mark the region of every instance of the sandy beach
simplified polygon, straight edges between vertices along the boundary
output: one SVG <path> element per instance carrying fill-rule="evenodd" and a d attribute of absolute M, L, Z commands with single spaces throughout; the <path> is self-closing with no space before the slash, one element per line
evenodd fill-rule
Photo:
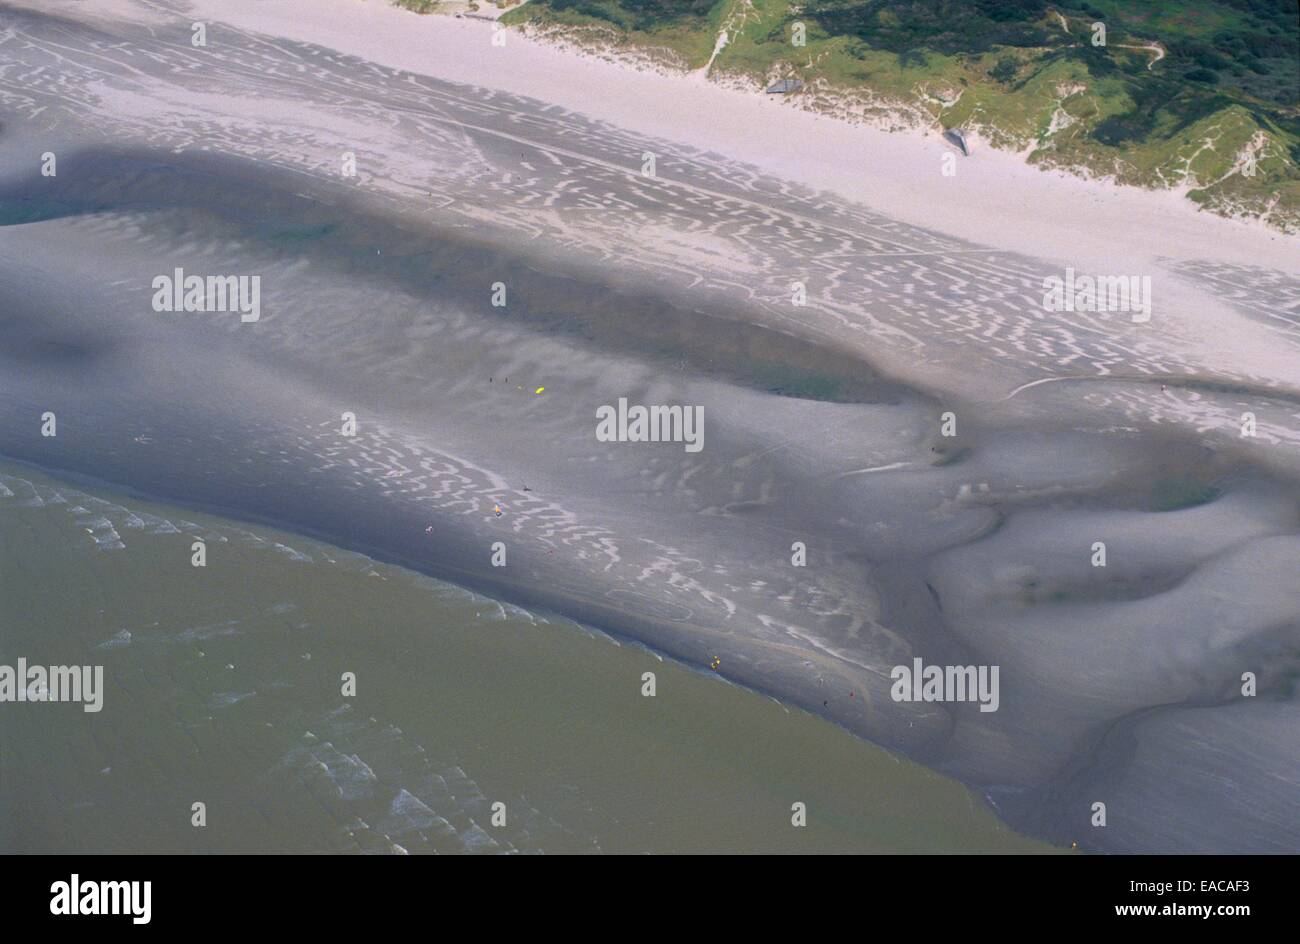
<path fill-rule="evenodd" d="M 803 112 L 777 96 L 744 93 L 707 81 L 702 73 L 679 75 L 622 65 L 509 31 L 505 47 L 492 46 L 493 25 L 480 19 L 420 16 L 378 0 L 322 0 L 312 6 L 321 15 L 304 18 L 297 0 L 201 0 L 191 8 L 196 16 L 324 46 L 393 68 L 546 101 L 640 134 L 720 153 L 771 174 L 839 194 L 901 221 L 997 248 L 1082 261 L 1105 268 L 1119 260 L 1146 266 L 1165 258 L 1209 259 L 1228 263 L 1294 268 L 1295 242 L 1256 223 L 1225 220 L 1197 210 L 1180 192 L 1128 189 L 1026 165 L 1019 155 L 975 144 L 977 157 L 962 162 L 955 178 L 941 176 L 941 156 L 949 151 L 937 133 L 891 132 Z M 1148 238 L 1160 232 L 1164 247 Z"/>
<path fill-rule="evenodd" d="M 373 0 L 292 0 L 0 2 L 0 53 L 19 65 L 0 79 L 0 291 L 10 341 L 0 353 L 0 455 L 144 496 L 301 534 L 625 638 L 816 715 L 971 785 L 1015 828 L 1058 845 L 1110 852 L 1293 852 L 1300 847 L 1290 787 L 1300 776 L 1294 677 L 1300 604 L 1292 579 L 1300 548 L 1300 282 L 1295 238 L 1201 213 L 1183 198 L 1042 172 L 981 146 L 945 178 L 939 137 L 855 127 L 692 77 L 638 71 L 510 34 L 496 47 L 491 22 L 414 15 Z M 890 670 L 916 660 L 1001 667 L 998 710 L 893 698 Z M 260 278 L 260 317 L 250 324 L 230 310 L 161 311 L 154 280 L 177 271 Z M 621 402 L 699 407 L 704 443 L 607 441 L 596 432 L 600 410 Z M 1071 272 L 1149 279 L 1146 315 L 1046 306 L 1043 280 Z M 41 154 L 58 154 L 58 175 L 40 175 Z M 1098 799 L 1111 804 L 1109 825 L 1091 822 Z M 44 413 L 58 414 L 58 436 L 41 435 Z M 190 43 L 193 21 L 206 23 L 206 46 Z M 1243 672 L 1257 678 L 1258 695 L 1241 696 Z"/>

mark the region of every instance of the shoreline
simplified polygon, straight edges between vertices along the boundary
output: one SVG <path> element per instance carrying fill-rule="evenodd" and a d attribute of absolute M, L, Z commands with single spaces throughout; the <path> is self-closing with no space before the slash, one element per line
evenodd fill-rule
<path fill-rule="evenodd" d="M 171 743 L 173 714 L 209 713 L 230 723 L 254 716 L 260 721 L 227 729 L 250 756 L 272 756 L 293 769 L 320 739 L 355 754 L 358 764 L 331 764 L 341 757 L 325 748 L 327 765 L 302 771 L 307 782 L 356 786 L 345 775 L 363 762 L 377 777 L 322 806 L 310 801 L 300 780 L 264 782 L 257 767 L 240 766 L 253 788 L 221 793 L 227 829 L 217 839 L 225 853 L 275 852 L 266 830 L 298 852 L 359 851 L 336 846 L 334 815 L 383 826 L 347 837 L 372 852 L 474 852 L 461 840 L 488 835 L 505 848 L 531 852 L 571 851 L 585 842 L 595 852 L 671 852 L 695 842 L 797 851 L 802 838 L 816 851 L 1063 852 L 1009 828 L 979 792 L 792 706 L 736 683 L 718 687 L 713 673 L 557 615 L 527 611 L 458 584 L 293 531 L 66 477 L 29 463 L 0 457 L 0 514 L 35 529 L 24 553 L 42 561 L 37 593 L 62 584 L 66 599 L 78 600 L 84 586 L 71 577 L 89 572 L 116 577 L 110 596 L 95 596 L 110 616 L 72 626 L 57 640 L 39 636 L 40 623 L 25 621 L 23 651 L 52 659 L 87 650 L 106 667 L 108 716 L 120 737 L 70 754 L 70 769 L 96 797 L 67 815 L 55 794 L 36 800 L 41 777 L 11 776 L 0 795 L 26 797 L 30 816 L 0 839 L 19 850 L 116 849 L 112 815 L 133 817 L 132 798 L 157 791 L 162 807 L 175 802 L 196 775 L 209 780 L 224 755 L 175 754 L 166 766 L 173 779 L 159 782 L 154 763 L 141 763 L 144 735 Z M 801 796 L 826 811 L 832 800 L 847 810 L 870 786 L 852 781 L 863 775 L 891 786 L 895 801 L 841 836 L 822 818 L 815 837 L 783 830 L 780 816 L 747 833 L 740 823 L 718 823 L 722 800 L 667 837 L 635 822 L 636 794 L 625 785 L 627 759 L 601 728 L 610 713 L 634 731 L 653 728 L 675 743 L 678 758 L 749 750 L 733 736 L 736 724 L 775 726 L 835 759 L 834 769 L 811 768 L 797 789 L 811 792 L 819 778 L 834 779 L 839 792 Z M 241 580 L 238 595 L 195 589 L 184 612 L 156 609 L 129 577 L 174 566 L 191 527 L 218 545 L 225 567 Z M 454 802 L 425 777 L 423 759 L 464 768 L 486 790 L 505 795 L 521 817 L 548 818 L 569 830 L 568 837 L 497 829 L 480 834 L 458 817 L 482 818 L 472 790 Z M 559 726 L 542 717 L 505 726 L 503 718 L 557 681 L 588 708 L 588 721 Z M 178 834 L 156 816 L 131 836 L 133 843 L 190 852 L 214 852 L 202 830 Z M 647 669 L 675 694 L 663 718 L 619 697 Z M 565 771 L 564 789 L 601 804 L 622 803 L 630 827 L 589 814 L 538 775 L 555 762 Z M 116 546 L 77 555 L 85 522 L 100 518 L 121 537 Z M 352 741 L 354 712 L 377 718 L 395 738 Z M 678 762 L 678 777 L 716 786 L 721 778 L 712 764 Z M 359 677 L 356 702 L 334 699 L 333 672 L 345 668 Z M 685 725 L 698 705 L 730 722 L 703 735 Z M 460 827 L 459 834 L 431 829 L 410 811 L 435 811 Z M 311 812 L 268 825 L 259 812 L 292 803 Z M 183 691 L 154 684 L 159 663 L 188 680 Z M 799 763 L 783 748 L 764 757 L 791 777 Z M 502 658 L 523 651 L 546 668 L 539 684 L 526 664 Z M 888 827 L 896 815 L 914 822 L 914 834 L 894 839 Z M 83 735 L 76 717 L 54 725 L 69 744 Z M 454 701 L 472 707 L 459 719 L 427 708 Z M 104 777 L 131 787 L 111 797 L 93 789 Z M 951 817 L 954 836 L 943 841 L 933 822 Z M 763 785 L 753 770 L 742 775 L 754 791 Z M 368 624 L 380 607 L 385 619 L 375 628 Z M 19 718 L 14 740 L 29 730 Z M 562 717 L 568 703 L 549 710 Z M 51 525 L 74 521 L 66 532 Z"/>

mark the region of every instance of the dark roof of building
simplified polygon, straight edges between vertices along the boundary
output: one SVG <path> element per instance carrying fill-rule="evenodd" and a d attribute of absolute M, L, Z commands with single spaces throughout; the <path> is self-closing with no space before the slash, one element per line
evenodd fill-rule
<path fill-rule="evenodd" d="M 767 93 L 777 93 L 784 94 L 800 90 L 804 84 L 801 80 L 789 78 L 779 80 L 767 89 Z"/>
<path fill-rule="evenodd" d="M 964 134 L 960 129 L 954 128 L 950 128 L 943 132 L 943 137 L 950 142 L 959 147 L 963 154 L 969 156 L 969 147 Z"/>

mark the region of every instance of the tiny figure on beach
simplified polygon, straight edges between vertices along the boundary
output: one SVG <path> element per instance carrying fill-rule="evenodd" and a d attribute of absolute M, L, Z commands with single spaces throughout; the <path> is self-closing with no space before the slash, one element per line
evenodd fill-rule
<path fill-rule="evenodd" d="M 496 517 L 501 517 L 503 513 L 500 504 L 494 504 L 494 513 Z"/>

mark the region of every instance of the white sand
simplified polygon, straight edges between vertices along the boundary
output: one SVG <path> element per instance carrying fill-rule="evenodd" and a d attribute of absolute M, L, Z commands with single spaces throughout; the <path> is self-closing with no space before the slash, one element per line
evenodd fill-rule
<path fill-rule="evenodd" d="M 1030 167 L 1018 155 L 978 146 L 971 158 L 959 158 L 956 177 L 941 175 L 941 158 L 948 150 L 935 133 L 887 132 L 805 112 L 773 96 L 735 91 L 710 84 L 700 75 L 663 75 L 572 53 L 508 30 L 504 48 L 490 43 L 495 25 L 479 20 L 417 15 L 378 0 L 196 0 L 194 16 L 325 46 L 392 67 L 544 100 L 630 130 L 725 154 L 791 180 L 841 194 L 897 219 L 997 247 L 1094 265 L 1101 271 L 1135 271 L 1160 257 L 1199 259 L 1296 269 L 1300 239 L 1281 235 L 1256 222 L 1231 221 L 1201 212 L 1178 191 L 1152 192 Z"/>

